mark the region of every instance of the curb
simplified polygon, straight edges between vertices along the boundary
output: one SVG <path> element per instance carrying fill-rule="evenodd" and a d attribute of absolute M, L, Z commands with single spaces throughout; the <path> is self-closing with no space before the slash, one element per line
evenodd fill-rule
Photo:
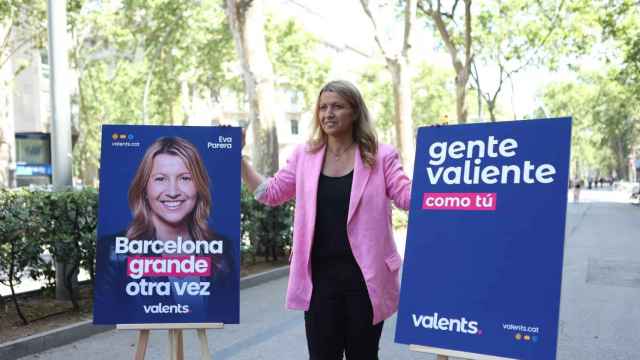
<path fill-rule="evenodd" d="M 278 268 L 252 275 L 247 276 L 240 279 L 240 290 L 252 287 L 274 280 L 287 276 L 288 276 L 289 272 L 289 266 L 287 265 Z"/>
<path fill-rule="evenodd" d="M 15 360 L 22 357 L 42 352 L 50 349 L 68 344 L 93 335 L 115 329 L 114 325 L 94 325 L 91 320 L 87 320 L 73 324 L 57 329 L 26 337 L 6 343 L 0 344 L 0 359 L 5 360 Z M 289 273 L 289 265 L 277 268 L 240 279 L 240 290 L 252 287 L 287 276 Z"/>

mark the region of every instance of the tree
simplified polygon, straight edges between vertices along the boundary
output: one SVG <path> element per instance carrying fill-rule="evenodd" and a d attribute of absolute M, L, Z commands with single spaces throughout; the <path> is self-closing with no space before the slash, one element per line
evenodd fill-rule
<path fill-rule="evenodd" d="M 413 115 L 414 123 L 414 127 L 424 126 L 442 123 L 443 117 L 447 114 L 455 112 L 454 105 L 455 101 L 449 80 L 452 75 L 451 69 L 443 69 L 430 64 L 426 62 L 422 62 L 417 67 L 417 74 L 414 78 L 412 86 L 414 97 Z"/>
<path fill-rule="evenodd" d="M 599 20 L 606 38 L 612 40 L 617 46 L 618 52 L 614 55 L 619 55 L 623 60 L 617 79 L 623 85 L 634 89 L 633 93 L 637 94 L 637 99 L 640 100 L 640 3 L 636 0 L 609 0 L 600 15 Z"/>
<path fill-rule="evenodd" d="M 174 1 L 160 0 L 136 0 L 120 1 L 101 1 L 100 7 L 85 3 L 83 11 L 77 11 L 70 15 L 73 38 L 72 64 L 78 75 L 78 93 L 74 100 L 78 104 L 80 135 L 74 150 L 74 171 L 87 183 L 93 183 L 97 176 L 100 139 L 100 125 L 104 123 L 127 123 L 188 124 L 194 120 L 210 123 L 212 119 L 194 119 L 190 116 L 195 98 L 204 100 L 211 108 L 219 104 L 222 88 L 237 88 L 236 80 L 230 77 L 227 69 L 234 58 L 231 35 L 220 2 L 187 0 Z"/>
<path fill-rule="evenodd" d="M 571 81 L 568 82 L 556 83 L 550 85 L 544 89 L 541 98 L 542 107 L 534 115 L 541 118 L 548 117 L 564 116 L 570 113 L 573 119 L 572 130 L 571 161 L 571 168 L 574 178 L 580 178 L 586 169 L 603 169 L 607 167 L 599 161 L 598 156 L 604 155 L 604 151 L 597 151 L 597 145 L 601 140 L 600 134 L 594 131 L 591 125 L 589 102 L 594 96 L 594 89 L 582 83 Z"/>
<path fill-rule="evenodd" d="M 68 22 L 71 34 L 70 65 L 77 75 L 77 93 L 72 95 L 72 102 L 78 106 L 77 128 L 79 136 L 74 147 L 73 165 L 74 175 L 80 177 L 85 184 L 96 184 L 98 173 L 101 125 L 105 123 L 139 123 L 140 105 L 142 97 L 142 87 L 140 79 L 144 76 L 144 60 L 136 57 L 136 53 L 140 52 L 133 30 L 126 27 L 126 19 L 122 7 L 111 1 L 105 1 L 98 7 L 90 7 L 88 3 L 75 3 L 76 7 L 68 12 Z"/>
<path fill-rule="evenodd" d="M 460 29 L 455 29 L 456 21 L 460 20 L 457 11 L 458 0 L 454 1 L 449 12 L 446 12 L 443 8 L 441 0 L 423 0 L 418 3 L 418 7 L 422 13 L 431 18 L 450 56 L 452 65 L 455 72 L 456 106 L 457 119 L 459 123 L 466 123 L 468 114 L 466 99 L 467 87 L 473 59 L 472 48 L 471 5 L 472 0 L 463 0 L 464 10 L 462 19 L 463 25 Z"/>
<path fill-rule="evenodd" d="M 278 141 L 276 128 L 274 76 L 272 63 L 268 56 L 264 30 L 265 20 L 262 0 L 226 0 L 226 8 L 227 20 L 234 40 L 237 56 L 241 64 L 245 91 L 249 105 L 249 122 L 252 126 L 253 142 L 253 157 L 257 170 L 264 174 L 270 175 L 275 173 L 279 167 Z"/>
<path fill-rule="evenodd" d="M 12 0 L 10 1 L 0 1 L 0 103 L 4 104 L 0 108 L 0 158 L 2 162 L 0 166 L 0 187 L 8 186 L 12 187 L 16 185 L 15 170 L 15 141 L 13 121 L 9 107 L 13 104 L 10 100 L 13 95 L 12 79 L 29 65 L 30 61 L 28 56 L 16 56 L 23 52 L 27 52 L 32 49 L 42 49 L 46 36 L 46 2 L 42 0 Z"/>
<path fill-rule="evenodd" d="M 634 99 L 635 95 L 629 93 L 627 89 L 618 82 L 599 77 L 593 80 L 598 82 L 598 93 L 594 99 L 592 119 L 595 129 L 602 134 L 602 139 L 599 145 L 609 149 L 612 156 L 614 167 L 617 177 L 629 180 L 628 165 L 628 158 L 637 142 L 640 128 L 640 107 Z"/>
<path fill-rule="evenodd" d="M 317 38 L 303 29 L 293 18 L 283 22 L 275 22 L 271 16 L 266 19 L 265 32 L 268 54 L 273 63 L 274 71 L 277 80 L 277 86 L 301 93 L 305 104 L 305 108 L 310 109 L 314 104 L 318 91 L 325 82 L 331 65 L 326 61 L 321 60 L 312 52 L 319 42 Z"/>
<path fill-rule="evenodd" d="M 550 86 L 543 92 L 544 113 L 539 115 L 553 116 L 572 114 L 574 119 L 572 153 L 574 172 L 575 176 L 593 175 L 598 172 L 611 176 L 614 172 L 619 177 L 628 178 L 627 159 L 634 146 L 637 145 L 640 128 L 640 107 L 634 99 L 635 95 L 631 89 L 620 84 L 616 79 L 617 69 L 613 68 L 594 73 L 581 73 L 576 81 L 557 83 Z"/>
<path fill-rule="evenodd" d="M 385 59 L 386 65 L 391 75 L 393 87 L 394 109 L 394 124 L 396 139 L 396 145 L 408 172 L 412 173 L 414 135 L 411 118 L 412 114 L 411 71 L 410 58 L 410 51 L 412 47 L 413 36 L 413 28 L 415 24 L 417 0 L 406 0 L 404 4 L 404 24 L 401 50 L 395 53 L 383 44 L 383 37 L 369 0 L 360 0 L 361 4 L 373 27 L 375 40 Z"/>
<path fill-rule="evenodd" d="M 412 131 L 421 126 L 431 125 L 439 123 L 445 114 L 455 111 L 455 107 L 450 104 L 456 103 L 448 80 L 451 76 L 451 69 L 442 69 L 423 61 L 415 65 L 416 74 L 413 78 L 411 83 L 412 101 Z M 390 141 L 393 137 L 394 118 L 393 107 L 393 97 L 391 81 L 384 70 L 382 65 L 374 64 L 366 69 L 361 77 L 362 91 L 365 98 L 370 99 L 367 104 L 375 119 L 376 128 L 384 141 Z"/>
<path fill-rule="evenodd" d="M 46 2 L 42 0 L 13 0 L 0 2 L 0 68 L 4 67 L 12 56 L 21 50 L 29 48 L 43 48 L 46 40 Z M 26 65 L 22 63 L 22 68 Z"/>
<path fill-rule="evenodd" d="M 533 67 L 555 70 L 561 60 L 565 65 L 574 61 L 577 57 L 590 51 L 595 38 L 590 30 L 597 26 L 592 1 L 579 0 L 568 2 L 564 0 L 544 0 L 535 2 L 523 0 L 482 1 L 474 30 L 477 39 L 474 43 L 474 59 L 471 73 L 478 96 L 485 101 L 491 122 L 496 120 L 496 107 L 499 95 L 503 89 L 506 81 L 513 81 L 513 76 L 520 71 Z M 481 83 L 481 70 L 496 74 L 497 82 L 485 81 Z M 480 101 L 478 118 L 481 118 L 481 105 Z"/>
<path fill-rule="evenodd" d="M 123 4 L 124 27 L 134 35 L 134 50 L 141 49 L 145 66 L 144 75 L 140 80 L 144 83 L 141 104 L 141 115 L 143 123 L 159 122 L 163 123 L 184 124 L 189 123 L 188 115 L 193 97 L 204 95 L 217 99 L 220 88 L 226 84 L 226 76 L 225 65 L 233 59 L 231 37 L 226 25 L 223 11 L 218 1 L 179 0 L 125 0 Z"/>

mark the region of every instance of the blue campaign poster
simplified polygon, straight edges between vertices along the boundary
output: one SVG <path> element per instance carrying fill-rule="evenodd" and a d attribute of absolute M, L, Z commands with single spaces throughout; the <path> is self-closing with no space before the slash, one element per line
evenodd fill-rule
<path fill-rule="evenodd" d="M 555 359 L 557 343 L 571 135 L 571 118 L 551 119 L 430 127 L 419 128 L 400 303 L 396 332 L 396 342 L 512 359 Z"/>
<path fill-rule="evenodd" d="M 94 292 L 94 324 L 195 323 L 239 323 L 240 166 L 241 132 L 239 128 L 223 127 L 104 125 L 102 129 L 98 226 L 97 232 L 96 273 Z"/>

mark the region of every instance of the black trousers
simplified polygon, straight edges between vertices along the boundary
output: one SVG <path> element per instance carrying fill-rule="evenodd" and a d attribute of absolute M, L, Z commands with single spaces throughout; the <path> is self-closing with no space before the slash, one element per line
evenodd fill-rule
<path fill-rule="evenodd" d="M 324 262 L 320 263 L 313 262 L 312 272 L 313 284 L 313 291 L 309 310 L 305 312 L 305 326 L 310 360 L 342 360 L 345 354 L 347 360 L 374 360 L 378 359 L 379 342 L 384 322 L 372 326 L 373 311 L 364 280 L 361 272 L 355 261 Z"/>

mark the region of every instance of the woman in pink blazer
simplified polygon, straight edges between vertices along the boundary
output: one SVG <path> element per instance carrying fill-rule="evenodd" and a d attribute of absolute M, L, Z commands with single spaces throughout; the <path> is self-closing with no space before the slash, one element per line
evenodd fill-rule
<path fill-rule="evenodd" d="M 378 348 L 383 322 L 397 310 L 399 295 L 399 271 L 402 261 L 394 243 L 391 220 L 391 200 L 399 208 L 407 210 L 409 206 L 411 182 L 404 172 L 397 152 L 390 146 L 378 143 L 367 108 L 358 89 L 347 81 L 333 81 L 322 87 L 315 108 L 312 138 L 305 144 L 297 147 L 285 166 L 271 178 L 265 179 L 254 170 L 245 159 L 242 164 L 243 179 L 258 201 L 275 207 L 295 197 L 295 209 L 291 265 L 286 302 L 289 309 L 305 310 L 305 323 L 310 359 L 342 359 L 344 353 L 348 359 L 377 359 Z"/>

